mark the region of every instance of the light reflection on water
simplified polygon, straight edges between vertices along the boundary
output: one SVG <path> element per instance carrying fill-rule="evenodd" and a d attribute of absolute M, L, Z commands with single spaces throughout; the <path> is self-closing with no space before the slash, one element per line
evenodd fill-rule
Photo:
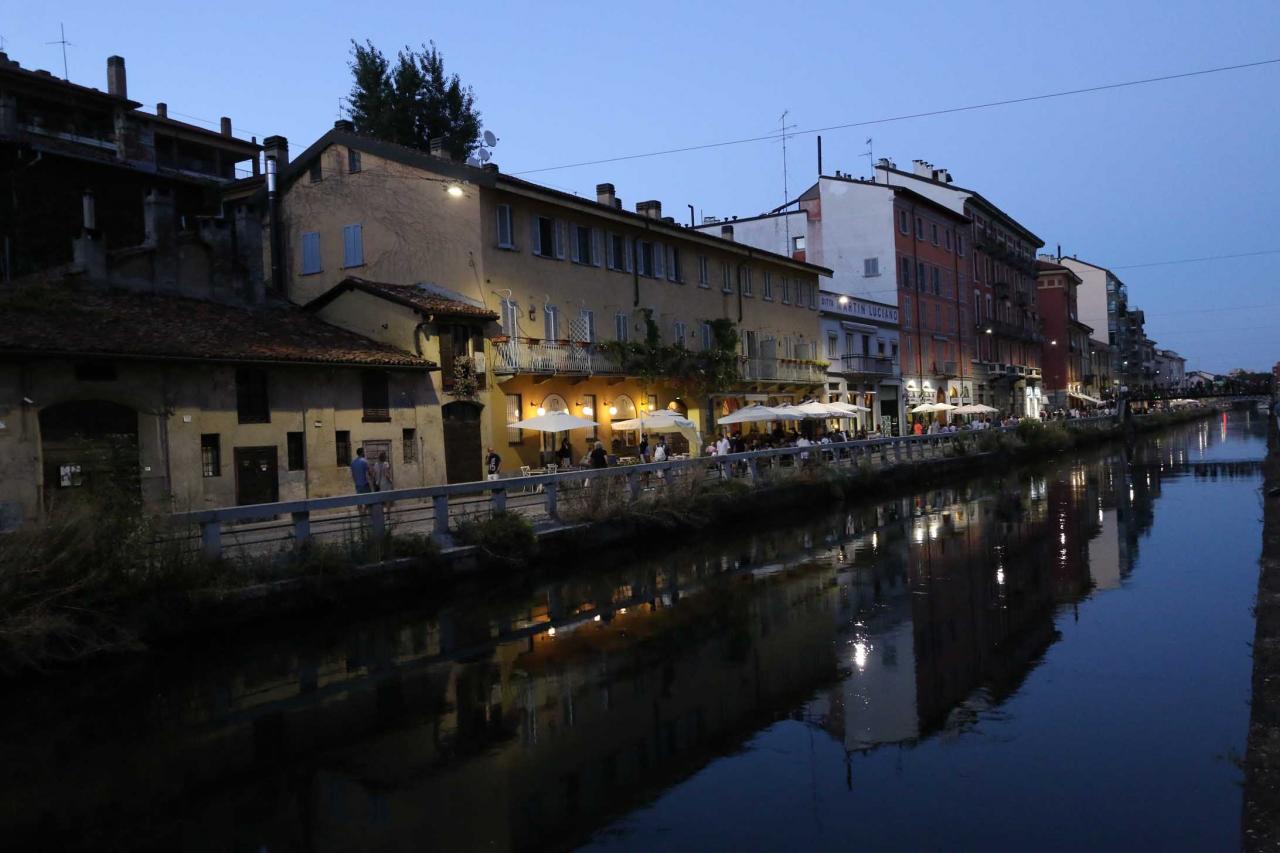
<path fill-rule="evenodd" d="M 1235 769 L 1211 756 L 1243 745 L 1248 679 L 1249 598 L 1256 578 L 1257 514 L 1241 513 L 1256 486 L 1260 424 L 1236 418 L 1225 435 L 1209 420 L 1140 445 L 1129 458 L 1118 452 L 1073 458 L 1053 468 L 857 507 L 785 529 L 726 534 L 656 559 L 566 578 L 528 594 L 286 636 L 30 688 L 11 700 L 1 737 L 0 826 L 67 846 L 184 849 L 529 849 L 590 844 L 627 848 L 898 846 L 1025 845 L 1048 827 L 1059 833 L 1046 846 L 1122 843 L 1126 827 L 1186 841 L 1192 818 L 1215 844 L 1236 838 L 1239 801 Z M 1195 685 L 1228 691 L 1210 702 Z"/>

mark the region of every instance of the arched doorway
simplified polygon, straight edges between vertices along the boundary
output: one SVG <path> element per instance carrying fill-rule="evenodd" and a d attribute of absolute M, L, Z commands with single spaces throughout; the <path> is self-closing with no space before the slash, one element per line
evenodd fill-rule
<path fill-rule="evenodd" d="M 91 497 L 100 500 L 138 505 L 141 498 L 139 471 L 138 416 L 133 408 L 107 401 L 71 401 L 46 407 L 39 413 L 45 506 L 74 496 Z"/>
<path fill-rule="evenodd" d="M 441 407 L 446 477 L 447 483 L 472 482 L 482 480 L 483 449 L 481 445 L 481 419 L 482 405 L 468 401 L 456 401 Z"/>
<path fill-rule="evenodd" d="M 542 464 L 555 463 L 555 456 L 560 433 L 543 432 L 541 434 Z M 547 414 L 570 411 L 566 401 L 561 395 L 553 393 L 547 393 L 539 407 Z"/>

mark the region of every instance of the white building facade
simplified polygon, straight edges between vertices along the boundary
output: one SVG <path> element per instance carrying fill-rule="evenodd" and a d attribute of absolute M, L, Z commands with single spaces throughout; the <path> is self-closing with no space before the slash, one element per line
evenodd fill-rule
<path fill-rule="evenodd" d="M 900 435 L 904 419 L 899 362 L 899 319 L 897 306 L 824 291 L 820 295 L 821 348 L 820 357 L 829 363 L 827 401 L 847 402 L 869 408 L 869 412 L 860 413 L 856 421 L 857 428 L 869 432 L 877 428 L 885 435 Z"/>

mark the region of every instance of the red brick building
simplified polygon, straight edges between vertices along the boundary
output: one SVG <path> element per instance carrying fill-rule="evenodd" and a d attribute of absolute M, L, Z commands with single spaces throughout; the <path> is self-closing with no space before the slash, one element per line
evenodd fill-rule
<path fill-rule="evenodd" d="M 1087 395 L 1084 386 L 1091 372 L 1089 344 L 1092 328 L 1078 320 L 1077 289 L 1082 280 L 1070 269 L 1054 261 L 1037 260 L 1037 302 L 1043 325 L 1043 393 L 1048 406 L 1055 409 L 1082 408 L 1097 402 L 1096 398 Z"/>

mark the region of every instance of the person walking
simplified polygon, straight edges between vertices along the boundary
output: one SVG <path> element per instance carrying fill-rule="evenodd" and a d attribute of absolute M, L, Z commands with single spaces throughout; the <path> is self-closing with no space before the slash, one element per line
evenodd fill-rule
<path fill-rule="evenodd" d="M 488 447 L 485 464 L 487 477 L 488 480 L 496 480 L 500 478 L 501 458 L 492 447 Z"/>
<path fill-rule="evenodd" d="M 608 467 L 608 460 L 602 442 L 596 441 L 589 455 L 590 463 L 590 467 L 594 469 L 600 469 Z"/>
<path fill-rule="evenodd" d="M 650 461 L 649 454 L 649 446 L 647 434 L 642 434 L 638 449 L 638 454 L 642 464 Z"/>
<path fill-rule="evenodd" d="M 573 454 L 569 437 L 566 436 L 562 438 L 557 454 L 558 465 L 563 468 L 568 467 L 572 465 Z"/>
<path fill-rule="evenodd" d="M 668 449 L 665 441 L 665 437 L 660 436 L 653 452 L 653 462 L 663 462 L 667 461 L 668 455 Z"/>
<path fill-rule="evenodd" d="M 372 487 L 370 477 L 370 467 L 365 457 L 365 452 L 362 447 L 356 449 L 356 458 L 350 463 L 350 471 L 356 492 L 361 494 L 372 492 Z"/>
<path fill-rule="evenodd" d="M 377 461 L 371 465 L 371 478 L 374 491 L 390 491 L 394 486 L 392 474 L 387 454 L 382 451 Z"/>

